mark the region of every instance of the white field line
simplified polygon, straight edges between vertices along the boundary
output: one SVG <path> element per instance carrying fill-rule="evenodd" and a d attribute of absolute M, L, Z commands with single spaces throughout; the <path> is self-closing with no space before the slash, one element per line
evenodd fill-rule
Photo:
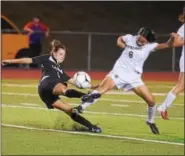
<path fill-rule="evenodd" d="M 93 114 L 98 115 L 96 114 L 103 115 L 108 115 L 119 116 L 123 116 L 138 117 L 145 118 L 148 116 L 146 115 L 137 114 L 121 113 L 116 113 L 100 112 L 88 111 L 84 111 L 84 113 Z M 42 107 L 38 107 L 30 106 L 32 107 L 26 106 L 14 105 L 6 104 L 2 104 L 1 103 L 2 107 L 17 108 L 30 109 L 45 110 L 47 111 L 49 109 Z M 184 120 L 184 118 L 176 117 L 170 117 L 170 119 L 179 120 Z M 53 110 L 49 110 L 52 111 L 60 111 L 56 109 L 51 109 Z M 156 118 L 161 118 L 160 116 L 156 116 Z"/>
<path fill-rule="evenodd" d="M 120 104 L 111 104 L 111 106 L 118 107 L 130 107 L 128 105 Z"/>
<path fill-rule="evenodd" d="M 145 104 L 146 102 L 138 100 L 137 101 L 135 100 L 118 100 L 106 98 L 101 98 L 100 101 L 106 101 L 119 102 L 134 103 L 141 103 Z M 38 94 L 26 93 L 22 93 L 8 92 L 2 92 L 3 95 L 10 95 L 19 96 L 23 96 L 28 97 L 26 96 L 35 97 L 39 97 Z M 184 104 L 173 104 L 176 106 L 184 106 Z M 64 95 L 62 98 L 66 98 Z"/>
<path fill-rule="evenodd" d="M 133 92 L 121 92 L 111 91 L 104 94 L 113 95 L 137 95 Z M 152 93 L 153 95 L 158 96 L 165 96 L 168 94 L 166 93 Z M 13 92 L 2 92 L 2 94 L 7 94 L 12 95 L 16 94 Z M 27 93 L 17 93 L 17 94 L 21 95 L 25 95 L 25 96 L 29 95 L 29 93 L 25 94 Z M 184 94 L 182 93 L 178 95 L 184 96 Z M 35 96 L 38 94 L 33 94 L 31 95 Z"/>
<path fill-rule="evenodd" d="M 150 88 L 169 88 L 170 89 L 171 88 L 172 89 L 175 85 L 176 84 L 172 85 L 146 85 Z"/>
<path fill-rule="evenodd" d="M 30 106 L 38 106 L 40 104 L 32 103 L 21 103 L 21 105 Z"/>
<path fill-rule="evenodd" d="M 78 106 L 80 104 L 74 103 L 69 103 L 69 104 L 74 106 Z"/>
<path fill-rule="evenodd" d="M 103 100 L 101 101 L 106 101 L 119 102 L 132 103 L 139 103 L 146 104 L 146 102 L 145 101 L 135 100 L 118 100 L 105 98 L 101 98 L 100 101 Z M 175 103 L 173 106 L 175 105 L 176 106 L 184 106 L 184 104 Z M 159 102 L 158 101 L 158 103 L 159 103 Z M 161 103 L 162 103 L 162 102 L 161 101 Z"/>
<path fill-rule="evenodd" d="M 38 94 L 34 94 L 26 93 L 22 93 L 8 92 L 2 92 L 2 95 L 10 95 L 21 96 L 25 96 L 38 97 Z"/>
<path fill-rule="evenodd" d="M 29 84 L 12 84 L 4 83 L 6 84 L 2 84 L 2 86 L 11 87 L 32 87 L 37 88 L 37 85 Z M 115 95 L 113 94 L 120 95 L 132 95 L 136 94 L 133 92 L 128 92 L 114 91 L 110 91 L 104 94 L 112 94 Z M 168 94 L 166 93 L 152 93 L 154 95 L 161 96 L 165 96 Z M 166 85 L 162 85 L 163 86 L 161 87 L 161 85 L 155 85 L 157 86 L 152 86 L 155 88 L 156 87 L 162 88 L 165 86 L 166 88 Z M 184 97 L 184 93 L 180 93 L 179 95 L 183 95 Z M 174 86 L 169 86 L 167 87 L 171 88 Z M 149 86 L 151 87 L 153 87 L 151 86 Z"/>
<path fill-rule="evenodd" d="M 109 94 L 116 95 L 137 95 L 133 92 L 128 92 L 114 91 L 110 91 L 105 94 L 111 95 Z M 152 95 L 159 96 L 165 96 L 168 94 L 166 93 L 154 93 L 153 91 Z M 184 93 L 180 93 L 179 95 L 184 96 Z"/>
<path fill-rule="evenodd" d="M 2 86 L 9 87 L 24 87 L 37 88 L 38 85 L 36 84 L 23 84 L 9 83 L 2 83 Z M 161 88 L 171 88 L 175 86 L 173 85 L 146 85 L 150 88 L 158 88 L 156 87 Z"/>
<path fill-rule="evenodd" d="M 104 134 L 100 134 L 85 132 L 69 131 L 62 130 L 50 129 L 44 128 L 30 127 L 21 125 L 17 125 L 7 124 L 2 123 L 1 125 L 5 127 L 17 128 L 24 129 L 32 130 L 43 131 L 56 132 L 60 133 L 75 134 L 79 135 L 94 136 L 108 138 L 112 138 L 126 140 L 131 140 L 143 142 L 157 143 L 164 144 L 176 145 L 180 146 L 184 146 L 184 144 L 182 143 L 173 142 L 165 141 L 156 140 L 140 138 L 132 137 L 122 136 L 112 135 Z"/>
<path fill-rule="evenodd" d="M 17 87 L 21 88 L 24 87 L 22 88 L 26 87 L 33 88 L 37 88 L 38 85 L 36 84 L 20 84 L 6 83 L 2 83 L 2 86 L 9 87 Z"/>

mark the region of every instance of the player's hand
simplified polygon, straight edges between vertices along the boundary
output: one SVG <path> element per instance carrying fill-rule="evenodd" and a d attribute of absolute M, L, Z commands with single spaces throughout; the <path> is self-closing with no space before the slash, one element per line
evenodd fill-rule
<path fill-rule="evenodd" d="M 178 34 L 174 33 L 169 34 L 172 35 L 170 36 L 174 38 L 178 37 Z"/>
<path fill-rule="evenodd" d="M 170 40 L 171 38 L 171 43 L 173 47 L 177 47 L 185 45 L 184 44 L 184 39 L 176 33 L 171 33 L 171 36 Z"/>
<path fill-rule="evenodd" d="M 10 64 L 11 64 L 12 61 L 10 60 L 3 60 L 1 64 L 3 65 L 1 66 L 4 66 Z"/>

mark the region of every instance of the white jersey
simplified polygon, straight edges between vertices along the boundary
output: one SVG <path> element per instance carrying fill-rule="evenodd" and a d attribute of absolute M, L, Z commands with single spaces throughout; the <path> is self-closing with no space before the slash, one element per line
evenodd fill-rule
<path fill-rule="evenodd" d="M 183 24 L 179 29 L 177 32 L 177 34 L 183 38 L 185 41 L 185 37 L 183 36 L 185 36 L 184 32 L 185 34 L 184 29 L 185 29 L 184 26 L 185 24 Z M 182 55 L 184 58 L 184 50 L 185 50 L 183 45 L 182 51 Z"/>
<path fill-rule="evenodd" d="M 137 75 L 141 76 L 141 75 L 143 71 L 143 66 L 145 61 L 148 57 L 150 53 L 154 51 L 158 44 L 159 43 L 149 43 L 143 46 L 138 46 L 136 42 L 138 36 L 134 36 L 129 34 L 126 35 L 121 38 L 124 40 L 126 46 L 121 55 L 116 62 L 113 68 L 112 72 L 120 76 L 120 77 L 124 77 L 128 75 L 130 75 L 127 77 L 131 77 Z"/>

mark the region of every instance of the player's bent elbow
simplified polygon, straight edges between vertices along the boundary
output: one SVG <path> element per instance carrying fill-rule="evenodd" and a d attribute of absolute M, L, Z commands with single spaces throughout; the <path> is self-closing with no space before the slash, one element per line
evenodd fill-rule
<path fill-rule="evenodd" d="M 121 48 L 124 48 L 125 46 L 125 44 L 123 42 L 119 41 L 117 41 L 117 46 Z"/>
<path fill-rule="evenodd" d="M 125 44 L 122 39 L 122 37 L 119 37 L 117 41 L 117 46 L 121 48 L 125 48 Z"/>
<path fill-rule="evenodd" d="M 121 48 L 125 48 L 125 44 L 123 43 L 117 43 L 117 46 Z"/>

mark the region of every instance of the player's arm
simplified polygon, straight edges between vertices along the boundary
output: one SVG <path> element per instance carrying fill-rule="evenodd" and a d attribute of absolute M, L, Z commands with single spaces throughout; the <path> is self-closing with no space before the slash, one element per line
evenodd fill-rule
<path fill-rule="evenodd" d="M 22 58 L 18 59 L 14 59 L 4 60 L 2 62 L 3 67 L 4 65 L 13 64 L 29 64 L 33 63 L 32 58 Z"/>
<path fill-rule="evenodd" d="M 179 47 L 184 45 L 184 39 L 182 37 L 175 33 L 171 33 L 171 36 L 169 40 L 165 43 L 158 44 L 156 48 L 154 49 L 159 50 L 173 47 Z"/>
<path fill-rule="evenodd" d="M 167 42 L 158 44 L 156 48 L 154 49 L 157 50 L 158 50 L 170 48 L 172 47 L 175 39 L 172 35 L 169 40 Z"/>
<path fill-rule="evenodd" d="M 158 44 L 158 46 L 154 49 L 157 50 L 166 49 L 172 47 L 172 45 L 170 45 L 167 43 L 162 43 Z"/>
<path fill-rule="evenodd" d="M 13 64 L 33 64 L 31 63 L 35 64 L 39 64 L 37 65 L 42 64 L 48 59 L 49 55 L 41 55 L 43 56 L 39 56 L 31 58 L 26 58 L 14 59 L 4 60 L 2 61 L 2 65 Z"/>
<path fill-rule="evenodd" d="M 125 42 L 123 38 L 124 38 L 124 36 L 120 36 L 119 38 L 118 36 L 117 42 L 117 46 L 121 48 L 125 48 L 126 44 L 125 46 Z"/>

